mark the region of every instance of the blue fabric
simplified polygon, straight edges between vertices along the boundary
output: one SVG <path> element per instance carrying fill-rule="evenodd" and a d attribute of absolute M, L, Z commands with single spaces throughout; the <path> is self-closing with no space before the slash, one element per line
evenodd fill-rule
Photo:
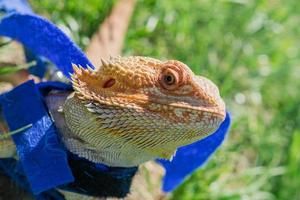
<path fill-rule="evenodd" d="M 13 13 L 13 14 L 3 17 L 0 23 L 0 35 L 6 36 L 16 40 L 20 42 L 34 53 L 38 55 L 43 56 L 50 60 L 52 62 L 63 72 L 66 77 L 70 77 L 70 73 L 74 73 L 71 64 L 74 63 L 85 67 L 88 65 L 92 67 L 93 66 L 80 49 L 59 29 L 53 24 L 47 20 L 39 16 L 32 14 L 23 14 Z"/>
<path fill-rule="evenodd" d="M 168 192 L 173 190 L 183 182 L 185 178 L 189 175 L 195 170 L 204 164 L 208 159 L 216 150 L 220 146 L 224 140 L 228 131 L 230 124 L 230 115 L 231 114 L 227 113 L 225 121 L 224 121 L 216 132 L 202 140 L 197 141 L 189 145 L 181 147 L 177 150 L 176 154 L 172 160 L 172 161 L 165 160 L 161 159 L 157 160 L 165 169 L 165 175 L 163 179 L 163 191 Z"/>
<path fill-rule="evenodd" d="M 129 193 L 132 179 L 138 168 L 136 167 L 125 168 L 123 167 L 109 167 L 102 164 L 97 164 L 80 157 L 74 154 L 69 152 L 68 155 L 69 164 L 75 177 L 75 181 L 67 185 L 59 186 L 60 189 L 62 189 L 73 192 L 100 197 L 114 197 L 123 198 Z"/>
<path fill-rule="evenodd" d="M 74 179 L 71 171 L 68 165 L 66 154 L 63 147 L 59 141 L 56 133 L 56 129 L 41 98 L 39 91 L 33 81 L 29 81 L 2 95 L 1 96 L 0 101 L 3 110 L 4 116 L 11 131 L 32 123 L 32 127 L 12 137 L 16 145 L 18 154 L 25 173 L 31 185 L 31 188 L 34 194 L 37 194 L 44 191 L 65 183 L 72 182 Z"/>
<path fill-rule="evenodd" d="M 31 14 L 33 13 L 31 8 L 29 4 L 26 0 L 0 0 L 0 11 L 2 11 L 5 13 L 10 13 L 14 12 L 23 13 L 27 13 Z M 30 73 L 41 78 L 43 78 L 45 74 L 46 70 L 46 60 L 43 58 L 35 54 L 28 49 L 24 47 L 24 51 L 27 62 L 36 61 L 36 65 L 32 66 L 28 69 L 29 73 Z"/>
<path fill-rule="evenodd" d="M 22 149 L 29 152 L 25 152 L 29 156 L 25 157 L 23 154 L 19 154 L 21 163 L 13 159 L 0 159 L 0 169 L 9 176 L 21 187 L 30 192 L 36 188 L 43 188 L 42 193 L 36 192 L 36 198 L 41 200 L 52 199 L 61 199 L 61 194 L 53 189 L 45 191 L 52 182 L 51 188 L 58 187 L 62 189 L 82 194 L 101 197 L 112 196 L 121 198 L 126 196 L 129 192 L 132 178 L 137 171 L 137 167 L 126 168 L 118 167 L 109 167 L 103 164 L 90 162 L 67 151 L 68 164 L 65 160 L 66 151 L 57 140 L 53 141 L 43 141 L 38 144 L 36 148 L 34 147 L 37 136 L 45 132 L 45 139 L 54 134 L 56 137 L 57 133 L 55 129 L 49 132 L 48 126 L 43 123 L 38 123 L 39 119 L 33 126 L 34 130 L 29 129 L 22 133 L 17 134 L 13 137 L 19 137 L 23 139 L 21 143 L 16 141 L 18 153 Z M 57 90 L 73 90 L 70 85 L 59 82 L 41 82 L 33 86 L 33 81 L 21 85 L 10 92 L 0 96 L 0 101 L 4 106 L 4 114 L 6 119 L 9 120 L 9 125 L 25 121 L 38 113 L 43 114 L 42 119 L 49 115 L 46 112 L 41 113 L 34 110 L 42 111 L 43 106 L 32 97 L 36 94 L 36 98 L 47 95 L 52 89 Z M 67 181 L 63 182 L 66 171 L 62 169 L 69 169 L 70 166 L 75 181 Z M 63 158 L 63 162 L 57 162 L 58 157 Z M 53 162 L 58 166 L 53 167 Z M 48 120 L 48 122 L 52 124 L 52 120 Z M 31 89 L 35 90 L 33 95 Z M 15 108 L 11 108 L 12 103 Z M 49 175 L 54 177 L 49 179 Z M 59 155 L 63 152 L 63 156 Z M 30 178 L 34 175 L 34 179 Z M 26 114 L 23 113 L 27 110 Z"/>
<path fill-rule="evenodd" d="M 0 0 L 0 11 L 9 12 L 14 12 L 16 11 L 20 13 L 32 13 L 32 10 L 30 6 L 26 0 Z"/>
<path fill-rule="evenodd" d="M 36 64 L 30 67 L 29 68 L 28 70 L 30 74 L 32 74 L 40 78 L 43 78 L 45 74 L 47 69 L 46 64 L 46 59 L 35 54 L 30 50 L 26 48 L 24 48 L 25 55 L 27 63 L 28 62 L 36 61 Z"/>
<path fill-rule="evenodd" d="M 36 84 L 42 95 L 45 96 L 52 90 L 56 90 L 69 91 L 73 91 L 73 89 L 71 85 L 69 84 L 64 83 L 60 82 L 49 81 L 45 82 L 41 82 Z"/>
<path fill-rule="evenodd" d="M 31 188 L 29 183 L 24 175 L 23 169 L 20 163 L 15 160 L 16 159 L 11 158 L 7 158 L 5 159 L 0 159 L 0 169 L 7 175 L 15 182 L 19 184 L 17 185 L 31 194 Z M 57 191 L 53 189 L 44 192 L 37 195 L 34 195 L 37 200 L 65 200 L 65 199 L 62 194 L 61 194 Z"/>

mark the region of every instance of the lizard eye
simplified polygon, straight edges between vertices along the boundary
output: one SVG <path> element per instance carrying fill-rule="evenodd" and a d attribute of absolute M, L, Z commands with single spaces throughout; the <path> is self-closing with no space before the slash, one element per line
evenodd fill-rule
<path fill-rule="evenodd" d="M 163 88 L 168 90 L 172 90 L 176 89 L 179 85 L 179 76 L 178 72 L 170 68 L 166 68 L 168 69 L 163 70 L 160 77 L 160 83 Z"/>
<path fill-rule="evenodd" d="M 165 76 L 164 74 L 163 80 L 164 78 L 164 83 L 167 85 L 171 85 L 175 83 L 175 76 L 174 78 L 173 74 L 166 74 Z"/>

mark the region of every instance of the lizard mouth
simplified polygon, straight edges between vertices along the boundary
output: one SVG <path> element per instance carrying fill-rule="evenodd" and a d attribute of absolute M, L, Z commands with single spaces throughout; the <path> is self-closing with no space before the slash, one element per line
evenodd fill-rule
<path fill-rule="evenodd" d="M 128 102 L 139 107 L 144 109 L 148 109 L 152 111 L 166 112 L 174 110 L 179 109 L 183 110 L 187 112 L 198 112 L 209 113 L 212 117 L 216 117 L 222 121 L 225 119 L 226 113 L 225 108 L 225 104 L 222 99 L 218 100 L 217 104 L 210 105 L 204 101 L 199 101 L 195 100 L 192 102 L 190 101 L 189 103 L 176 100 L 177 99 L 171 99 L 170 97 L 167 99 L 159 97 L 152 96 L 150 97 L 146 95 L 137 94 L 131 95 L 127 95 L 119 94 L 117 98 L 119 102 Z M 117 106 L 122 106 L 122 104 L 118 104 L 120 105 L 114 105 Z"/>

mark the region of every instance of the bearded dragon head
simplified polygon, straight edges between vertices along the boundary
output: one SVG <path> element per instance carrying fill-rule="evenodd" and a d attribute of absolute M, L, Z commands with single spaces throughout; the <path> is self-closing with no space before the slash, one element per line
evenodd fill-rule
<path fill-rule="evenodd" d="M 73 65 L 72 83 L 75 90 L 74 97 L 83 111 L 77 116 L 86 122 L 76 121 L 75 111 L 66 118 L 70 130 L 94 149 L 105 149 L 104 144 L 115 144 L 114 148 L 120 148 L 118 159 L 123 161 L 117 161 L 113 158 L 102 157 L 100 161 L 110 165 L 119 166 L 131 166 L 155 158 L 171 158 L 177 148 L 205 137 L 217 129 L 225 117 L 225 104 L 221 98 L 217 87 L 209 80 L 201 76 L 197 76 L 183 63 L 175 60 L 163 61 L 145 57 L 118 57 L 102 62 L 102 66 L 95 70 L 83 68 Z M 82 130 L 78 129 L 78 123 L 82 123 Z M 134 151 L 140 152 L 137 156 Z M 86 114 L 90 117 L 82 117 Z M 98 159 L 91 159 L 98 162 Z"/>

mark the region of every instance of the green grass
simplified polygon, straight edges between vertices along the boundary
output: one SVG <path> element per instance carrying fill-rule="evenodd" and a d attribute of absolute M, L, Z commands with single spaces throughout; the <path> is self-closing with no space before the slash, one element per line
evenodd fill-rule
<path fill-rule="evenodd" d="M 250 0 L 192 0 L 188 1 L 176 0 L 139 0 L 127 35 L 124 54 L 129 55 L 142 55 L 151 56 L 163 59 L 178 59 L 189 65 L 196 73 L 212 79 L 219 87 L 222 94 L 233 117 L 233 122 L 229 137 L 223 146 L 204 167 L 195 173 L 171 195 L 173 200 L 198 199 L 300 199 L 300 65 L 300 25 L 300 2 L 295 0 L 260 1 Z M 46 15 L 53 21 L 66 29 L 79 45 L 84 48 L 88 41 L 88 37 L 96 30 L 99 20 L 103 20 L 108 13 L 112 5 L 111 1 L 94 0 L 82 1 L 57 1 L 43 0 L 34 1 L 33 5 L 37 12 Z"/>

